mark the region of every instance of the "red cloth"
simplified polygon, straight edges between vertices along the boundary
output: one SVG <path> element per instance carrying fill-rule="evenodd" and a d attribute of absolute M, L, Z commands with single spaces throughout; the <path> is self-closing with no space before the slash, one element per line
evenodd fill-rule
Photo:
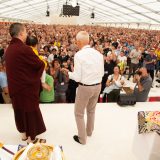
<path fill-rule="evenodd" d="M 151 102 L 160 101 L 160 97 L 149 97 L 149 102 Z"/>
<path fill-rule="evenodd" d="M 26 98 L 31 96 L 33 101 L 34 99 L 37 101 L 37 97 L 39 97 L 40 83 L 40 78 L 44 69 L 44 63 L 36 56 L 31 48 L 24 44 L 21 40 L 17 38 L 13 38 L 10 43 L 9 47 L 7 49 L 5 54 L 6 66 L 6 72 L 7 74 L 9 91 L 11 98 L 15 96 L 20 95 L 26 96 Z M 35 110 L 35 108 L 34 108 L 28 107 L 30 108 L 25 108 L 26 112 L 28 109 L 28 111 Z"/>
<path fill-rule="evenodd" d="M 44 62 L 39 59 L 35 54 L 31 48 L 24 44 L 21 40 L 17 38 L 13 38 L 11 41 L 9 46 L 5 54 L 6 67 L 6 71 L 8 80 L 9 93 L 11 97 L 14 111 L 16 126 L 18 131 L 22 133 L 23 132 L 25 132 L 28 137 L 29 135 L 33 141 L 37 135 L 42 133 L 47 130 L 46 129 L 41 112 L 39 108 L 39 99 L 40 83 L 40 78 L 44 69 L 45 65 Z"/>

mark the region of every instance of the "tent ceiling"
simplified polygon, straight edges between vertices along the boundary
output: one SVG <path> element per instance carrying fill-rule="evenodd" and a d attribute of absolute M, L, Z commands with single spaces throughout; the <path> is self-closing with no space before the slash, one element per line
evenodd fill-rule
<path fill-rule="evenodd" d="M 90 17 L 92 10 L 94 10 L 95 16 L 94 22 L 115 22 L 115 23 L 119 22 L 123 23 L 124 22 L 135 22 L 140 23 L 144 22 L 152 24 L 160 24 L 160 0 L 77 0 L 80 6 L 80 14 L 79 19 L 85 19 L 86 21 L 91 18 Z M 61 13 L 62 5 L 67 1 L 65 0 L 0 0 L 0 17 L 4 17 L 20 19 L 41 22 L 41 20 L 45 18 L 46 11 L 47 9 L 47 4 L 49 7 L 49 9 L 51 16 L 55 14 L 59 14 Z M 73 0 L 67 0 L 70 1 L 75 1 Z"/>

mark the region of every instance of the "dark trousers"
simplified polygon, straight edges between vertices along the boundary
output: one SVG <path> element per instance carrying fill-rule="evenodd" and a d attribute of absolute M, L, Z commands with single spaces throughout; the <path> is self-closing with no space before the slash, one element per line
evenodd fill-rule
<path fill-rule="evenodd" d="M 55 103 L 66 103 L 66 93 L 64 92 L 56 92 L 55 90 Z"/>
<path fill-rule="evenodd" d="M 26 94 L 17 94 L 19 95 L 12 96 L 12 103 L 14 111 L 15 121 L 17 129 L 20 133 L 26 133 L 27 138 L 28 137 L 31 137 L 31 140 L 33 140 L 35 139 L 37 135 L 41 134 L 46 131 L 46 129 L 41 112 L 40 108 L 39 107 L 39 103 L 38 96 L 33 94 L 34 95 L 29 94 L 31 95 L 26 96 Z"/>
<path fill-rule="evenodd" d="M 157 75 L 158 71 L 160 71 L 160 60 L 158 60 L 156 66 L 156 73 Z"/>
<path fill-rule="evenodd" d="M 132 63 L 131 64 L 129 68 L 129 75 L 128 80 L 131 76 L 132 74 L 134 77 L 135 73 L 135 72 L 138 68 L 138 65 L 140 64 L 136 64 Z"/>
<path fill-rule="evenodd" d="M 4 104 L 4 100 L 1 92 L 0 94 L 0 104 Z"/>
<path fill-rule="evenodd" d="M 26 133 L 26 136 L 31 138 L 31 140 L 33 140 L 37 137 L 36 136 L 46 131 L 46 129 L 45 125 L 43 121 L 42 115 L 40 109 L 30 112 L 25 112 L 22 110 L 18 109 L 14 109 L 14 113 L 16 126 L 18 131 L 21 133 Z"/>
<path fill-rule="evenodd" d="M 108 95 L 107 93 L 107 102 L 117 102 L 118 98 L 120 94 L 120 89 L 116 89 L 112 90 Z"/>
<path fill-rule="evenodd" d="M 108 102 L 106 101 L 107 97 L 107 94 L 105 93 L 103 97 L 102 102 L 104 103 Z"/>
<path fill-rule="evenodd" d="M 153 82 L 154 78 L 154 70 L 147 70 L 147 71 L 150 75 L 152 79 Z"/>

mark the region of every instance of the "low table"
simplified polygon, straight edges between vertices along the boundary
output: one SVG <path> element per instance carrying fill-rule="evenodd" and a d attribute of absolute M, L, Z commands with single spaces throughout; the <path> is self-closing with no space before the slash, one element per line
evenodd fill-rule
<path fill-rule="evenodd" d="M 64 156 L 62 151 L 61 150 L 60 146 L 56 145 L 57 146 L 54 146 L 55 153 L 56 152 L 54 156 L 54 160 L 64 160 Z M 13 160 L 13 155 L 9 153 L 2 149 L 0 149 L 0 160 Z M 3 146 L 12 152 L 16 154 L 18 152 L 18 148 L 22 146 L 23 145 L 5 145 Z"/>

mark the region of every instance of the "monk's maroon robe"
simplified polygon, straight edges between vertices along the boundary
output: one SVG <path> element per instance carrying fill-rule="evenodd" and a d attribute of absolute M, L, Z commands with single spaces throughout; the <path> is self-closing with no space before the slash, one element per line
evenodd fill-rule
<path fill-rule="evenodd" d="M 6 51 L 5 56 L 6 66 L 6 70 L 8 81 L 9 93 L 11 98 L 14 111 L 16 126 L 19 132 L 24 133 L 22 132 L 26 132 L 27 136 L 30 136 L 32 140 L 39 134 L 40 134 L 46 131 L 46 128 L 39 107 L 39 97 L 40 83 L 40 78 L 44 69 L 44 64 L 35 54 L 32 50 L 31 48 L 24 44 L 21 40 L 17 38 L 13 38 L 11 41 L 9 46 Z"/>

